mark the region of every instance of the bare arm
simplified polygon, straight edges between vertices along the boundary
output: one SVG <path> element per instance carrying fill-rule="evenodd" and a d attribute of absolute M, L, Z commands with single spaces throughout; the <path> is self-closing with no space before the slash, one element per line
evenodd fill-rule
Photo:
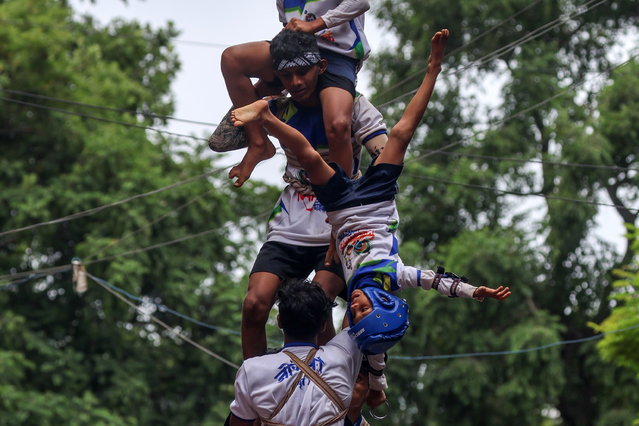
<path fill-rule="evenodd" d="M 400 120 L 391 130 L 388 142 L 386 146 L 375 162 L 375 164 L 380 164 L 384 163 L 402 165 L 407 149 L 408 145 L 423 116 L 432 94 L 437 77 L 440 71 L 446 43 L 450 32 L 446 29 L 443 29 L 435 34 L 431 40 L 432 47 L 425 76 L 420 86 L 406 108 Z"/>
<path fill-rule="evenodd" d="M 432 39 L 432 48 L 428 63 L 426 74 L 422 83 L 406 108 L 401 118 L 391 131 L 391 137 L 394 132 L 400 131 L 402 137 L 411 139 L 415 130 L 422 119 L 433 92 L 437 77 L 441 70 L 445 44 L 449 34 L 448 29 L 443 29 L 435 34 Z"/>

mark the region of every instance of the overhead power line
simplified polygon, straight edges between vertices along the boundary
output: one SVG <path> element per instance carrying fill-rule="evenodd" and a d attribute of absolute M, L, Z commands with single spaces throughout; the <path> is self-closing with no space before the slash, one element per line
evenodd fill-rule
<path fill-rule="evenodd" d="M 195 347 L 201 351 L 214 358 L 233 368 L 238 369 L 238 365 L 201 345 L 190 338 L 183 333 L 176 330 L 157 318 L 155 315 L 146 313 L 138 306 L 128 300 L 123 296 L 111 288 L 106 281 L 87 273 L 87 276 L 97 283 L 106 290 L 131 307 L 143 315 L 147 315 L 154 322 L 166 330 L 171 334 L 176 336 Z"/>
<path fill-rule="evenodd" d="M 201 321 L 172 309 L 163 304 L 153 302 L 153 301 L 136 296 L 114 285 L 109 283 L 105 280 L 100 280 L 102 284 L 106 285 L 106 286 L 131 300 L 141 303 L 150 304 L 154 306 L 161 312 L 166 312 L 192 323 L 208 329 L 214 330 L 236 335 L 241 335 L 239 331 L 217 326 Z"/>
<path fill-rule="evenodd" d="M 211 229 L 188 235 L 172 240 L 154 244 L 143 248 L 139 248 L 102 258 L 91 260 L 84 262 L 85 265 L 89 265 L 113 260 L 122 257 L 142 253 L 180 243 L 192 239 L 208 235 L 220 230 L 218 228 Z M 0 276 L 0 282 L 7 281 L 11 281 L 4 286 L 8 287 L 14 285 L 16 280 L 22 279 L 26 277 L 27 281 L 33 278 L 32 276 L 37 275 L 45 276 L 66 271 L 73 267 L 69 264 L 36 270 L 24 271 Z M 256 219 L 267 216 L 272 212 L 272 208 L 255 216 Z M 145 226 L 131 233 L 134 234 Z M 158 219 L 157 222 L 162 219 Z"/>
<path fill-rule="evenodd" d="M 24 271 L 0 276 L 0 282 L 11 281 L 0 286 L 4 288 L 10 288 L 22 284 L 22 282 L 18 283 L 16 282 L 24 280 L 24 282 L 45 276 L 64 272 L 72 269 L 71 264 L 62 265 L 36 270 Z"/>
<path fill-rule="evenodd" d="M 457 53 L 464 50 L 465 48 L 474 43 L 516 17 L 533 7 L 542 0 L 534 0 L 522 9 L 484 31 L 461 46 L 451 51 L 448 55 L 452 57 Z M 392 85 L 377 93 L 377 96 L 382 96 L 401 86 L 424 73 L 421 69 L 410 74 L 400 81 Z M 424 67 L 428 61 L 422 61 Z"/>
<path fill-rule="evenodd" d="M 391 356 L 392 359 L 403 360 L 432 360 L 449 359 L 473 357 L 501 356 L 506 355 L 516 355 L 543 350 L 554 347 L 572 344 L 582 343 L 600 339 L 607 335 L 625 332 L 639 328 L 639 324 L 635 324 L 635 325 L 594 335 L 589 337 L 560 341 L 540 346 L 529 348 L 516 350 L 500 351 L 483 352 L 465 353 L 442 355 L 412 356 Z"/>
<path fill-rule="evenodd" d="M 56 97 L 49 96 L 26 91 L 3 88 L 0 88 L 0 90 L 10 94 L 23 96 L 33 98 L 46 100 L 94 109 L 138 115 L 164 120 L 168 120 L 193 124 L 217 127 L 219 123 L 206 122 L 188 119 L 183 119 L 168 115 L 160 115 L 150 111 L 140 110 L 133 110 L 92 104 Z M 129 124 L 131 123 L 118 122 L 118 124 Z"/>
<path fill-rule="evenodd" d="M 523 44 L 538 37 L 572 19 L 598 6 L 609 0 L 589 0 L 576 12 L 570 16 L 562 18 L 558 18 L 543 25 L 517 40 L 510 43 L 495 50 L 476 60 L 452 70 L 444 71 L 442 75 L 454 75 L 469 68 L 477 66 L 497 58 Z M 409 95 L 416 93 L 417 89 L 413 89 L 376 106 L 381 109 L 398 101 Z M 417 70 L 404 80 L 409 80 L 415 77 L 423 74 L 424 70 Z M 597 4 L 591 5 L 594 1 L 599 1 Z"/>
<path fill-rule="evenodd" d="M 146 229 L 156 224 L 180 211 L 194 203 L 200 200 L 205 196 L 213 192 L 216 188 L 211 188 L 201 194 L 194 197 L 177 207 L 168 211 L 153 221 L 146 221 L 148 222 L 135 230 L 125 234 L 116 240 L 104 246 L 97 251 L 84 258 L 89 260 L 108 249 L 117 245 Z"/>
<path fill-rule="evenodd" d="M 53 224 L 65 222 L 92 215 L 112 207 L 126 203 L 130 201 L 146 197 L 152 195 L 192 182 L 215 174 L 227 168 L 228 166 L 217 169 L 195 176 L 186 179 L 148 192 L 134 195 L 121 200 L 90 209 L 48 221 L 35 224 L 7 231 L 0 232 L 0 237 Z"/>
<path fill-rule="evenodd" d="M 469 136 L 447 144 L 437 149 L 428 152 L 415 158 L 407 161 L 411 162 L 426 158 L 461 144 L 466 141 L 471 140 L 484 133 L 496 127 L 508 122 L 542 106 L 566 94 L 571 92 L 576 88 L 586 83 L 586 79 L 574 82 L 559 92 L 529 107 L 514 113 L 509 116 L 490 123 L 486 129 L 475 131 Z M 639 54 L 631 56 L 628 60 L 598 73 L 600 77 L 610 73 L 615 70 L 625 65 L 639 57 Z"/>
<path fill-rule="evenodd" d="M 232 46 L 228 44 L 209 42 L 201 41 L 197 41 L 178 39 L 173 39 L 174 42 L 178 43 L 191 45 L 203 47 L 222 48 L 222 49 Z"/>
<path fill-rule="evenodd" d="M 538 193 L 525 193 L 514 191 L 500 189 L 492 187 L 453 181 L 432 177 L 416 175 L 405 173 L 403 175 L 422 180 L 426 180 L 441 183 L 448 185 L 455 185 L 469 188 L 485 190 L 500 193 L 502 194 L 526 197 L 534 196 L 544 198 L 550 200 L 555 200 L 575 203 L 607 207 L 622 208 L 626 209 L 631 212 L 639 213 L 639 209 L 627 209 L 625 206 L 600 202 L 565 197 Z"/>
<path fill-rule="evenodd" d="M 90 278 L 131 307 L 143 315 L 147 315 L 153 321 L 160 325 L 168 331 L 194 346 L 209 355 L 217 359 L 234 368 L 240 368 L 236 365 L 217 354 L 198 344 L 183 334 L 176 331 L 172 328 L 158 319 L 153 315 L 143 311 L 140 307 L 126 300 L 125 297 L 143 303 L 149 303 L 156 306 L 160 312 L 167 312 L 198 325 L 218 331 L 228 332 L 234 334 L 239 333 L 234 330 L 224 328 L 205 323 L 186 315 L 180 313 L 169 308 L 162 304 L 157 304 L 133 295 L 124 290 L 90 274 L 87 274 Z M 411 356 L 391 355 L 392 359 L 412 361 L 418 361 L 452 359 L 474 357 L 481 357 L 515 355 L 539 351 L 555 347 L 571 344 L 583 343 L 600 339 L 608 335 L 625 332 L 639 328 L 639 323 L 635 325 L 600 333 L 589 337 L 559 341 L 535 347 L 513 350 L 478 352 L 438 355 Z M 1 291 L 5 286 L 0 286 Z"/>
<path fill-rule="evenodd" d="M 562 162 L 546 160 L 517 158 L 513 157 L 505 157 L 459 152 L 437 150 L 427 151 L 427 154 L 433 153 L 450 156 L 482 159 L 500 162 L 533 163 L 554 166 L 565 167 L 603 169 L 607 170 L 639 172 L 639 169 L 630 167 L 623 167 L 611 165 L 581 163 L 569 162 Z"/>
<path fill-rule="evenodd" d="M 113 124 L 121 125 L 126 127 L 135 128 L 152 131 L 161 134 L 192 139 L 198 141 L 203 141 L 208 142 L 208 140 L 200 137 L 168 131 L 144 125 L 105 118 L 86 114 L 55 107 L 46 106 L 38 103 L 28 102 L 6 97 L 0 97 L 0 100 L 7 102 L 18 104 L 35 108 L 66 114 Z"/>

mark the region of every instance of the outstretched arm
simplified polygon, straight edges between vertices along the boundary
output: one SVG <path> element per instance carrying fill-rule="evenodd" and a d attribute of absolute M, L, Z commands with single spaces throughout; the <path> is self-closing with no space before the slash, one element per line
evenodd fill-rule
<path fill-rule="evenodd" d="M 440 72 L 446 44 L 449 34 L 448 29 L 442 29 L 433 36 L 431 40 L 431 53 L 429 57 L 427 69 L 425 76 L 421 84 L 416 93 L 407 106 L 401 118 L 398 122 L 391 130 L 388 142 L 384 150 L 375 162 L 377 164 L 386 163 L 403 165 L 404 157 L 409 143 L 417 127 L 422 119 L 432 94 L 437 77 Z"/>
<path fill-rule="evenodd" d="M 450 297 L 457 297 L 472 298 L 480 301 L 487 297 L 502 300 L 506 299 L 511 293 L 509 287 L 500 286 L 495 289 L 484 286 L 477 287 L 467 283 L 465 279 L 449 272 L 447 274 L 441 266 L 437 272 L 426 269 L 418 269 L 414 267 L 401 264 L 401 268 L 398 264 L 397 288 L 393 288 L 390 290 L 397 291 L 409 288 L 420 287 L 425 290 L 433 289 L 443 295 Z"/>

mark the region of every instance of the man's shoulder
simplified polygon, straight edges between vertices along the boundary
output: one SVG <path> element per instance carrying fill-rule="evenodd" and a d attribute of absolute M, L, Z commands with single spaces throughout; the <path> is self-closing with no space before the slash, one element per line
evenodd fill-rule
<path fill-rule="evenodd" d="M 264 355 L 252 357 L 244 360 L 242 364 L 242 368 L 247 371 L 261 370 L 270 365 L 276 364 L 286 357 L 286 355 L 282 353 L 281 349 L 276 350 L 278 351 L 272 353 L 268 353 Z"/>
<path fill-rule="evenodd" d="M 339 333 L 326 344 L 321 347 L 322 350 L 326 352 L 339 352 L 343 358 L 345 352 L 347 357 L 353 357 L 357 356 L 359 351 L 355 342 L 348 334 L 348 328 L 343 330 Z"/>

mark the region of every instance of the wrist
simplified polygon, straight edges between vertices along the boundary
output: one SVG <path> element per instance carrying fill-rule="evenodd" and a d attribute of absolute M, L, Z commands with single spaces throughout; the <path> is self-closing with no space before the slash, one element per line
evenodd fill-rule
<path fill-rule="evenodd" d="M 427 72 L 436 75 L 440 73 L 442 68 L 441 62 L 439 63 L 429 63 L 428 66 Z"/>
<path fill-rule="evenodd" d="M 321 17 L 311 21 L 313 30 L 313 32 L 317 32 L 327 28 L 327 26 L 324 20 Z"/>

